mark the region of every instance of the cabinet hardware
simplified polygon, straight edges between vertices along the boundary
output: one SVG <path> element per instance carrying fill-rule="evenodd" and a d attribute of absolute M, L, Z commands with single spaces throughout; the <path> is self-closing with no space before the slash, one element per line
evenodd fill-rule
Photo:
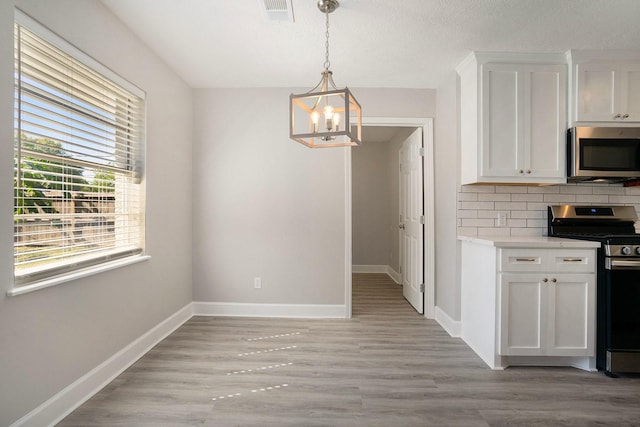
<path fill-rule="evenodd" d="M 613 116 L 615 117 L 612 118 L 616 119 L 619 119 L 623 116 L 619 113 Z"/>
<path fill-rule="evenodd" d="M 516 258 L 516 261 L 521 262 L 535 262 L 536 260 L 536 258 Z"/>
<path fill-rule="evenodd" d="M 584 260 L 581 258 L 565 258 L 564 257 L 563 262 L 581 262 Z"/>
<path fill-rule="evenodd" d="M 545 278 L 543 280 L 544 283 L 548 282 L 548 280 L 549 279 Z"/>
<path fill-rule="evenodd" d="M 623 119 L 629 118 L 629 114 L 627 113 L 623 115 L 622 118 Z"/>
<path fill-rule="evenodd" d="M 552 278 L 551 280 L 554 284 L 555 282 L 556 284 L 557 280 L 556 278 Z"/>
<path fill-rule="evenodd" d="M 531 174 L 532 173 L 531 170 L 527 170 L 527 174 Z"/>

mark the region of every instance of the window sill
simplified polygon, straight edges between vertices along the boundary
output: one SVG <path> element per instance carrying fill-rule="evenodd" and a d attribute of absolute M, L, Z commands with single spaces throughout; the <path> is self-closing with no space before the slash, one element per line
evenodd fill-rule
<path fill-rule="evenodd" d="M 137 255 L 130 257 L 124 258 L 83 269 L 75 271 L 71 273 L 56 277 L 39 281 L 26 285 L 13 288 L 7 292 L 7 296 L 15 296 L 28 293 L 78 279 L 90 276 L 125 266 L 145 261 L 151 258 L 149 255 Z"/>

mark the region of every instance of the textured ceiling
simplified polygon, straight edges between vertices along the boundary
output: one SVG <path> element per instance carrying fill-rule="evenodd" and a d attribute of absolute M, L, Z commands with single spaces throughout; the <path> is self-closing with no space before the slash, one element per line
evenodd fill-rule
<path fill-rule="evenodd" d="M 640 0 L 340 0 L 340 6 L 330 17 L 330 58 L 336 84 L 340 87 L 437 88 L 442 81 L 469 52 L 474 50 L 497 51 L 563 52 L 569 49 L 640 49 Z M 316 0 L 292 0 L 295 22 L 267 21 L 256 0 L 101 0 L 112 11 L 194 88 L 249 87 L 292 87 L 311 88 L 319 80 L 324 61 L 324 15 L 316 8 Z"/>

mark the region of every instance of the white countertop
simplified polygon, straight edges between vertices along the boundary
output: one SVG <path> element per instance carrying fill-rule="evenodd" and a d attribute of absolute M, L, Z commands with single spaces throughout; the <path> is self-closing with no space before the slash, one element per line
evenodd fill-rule
<path fill-rule="evenodd" d="M 592 241 L 542 236 L 471 236 L 459 235 L 458 240 L 464 241 L 487 246 L 511 248 L 599 248 L 601 243 Z"/>

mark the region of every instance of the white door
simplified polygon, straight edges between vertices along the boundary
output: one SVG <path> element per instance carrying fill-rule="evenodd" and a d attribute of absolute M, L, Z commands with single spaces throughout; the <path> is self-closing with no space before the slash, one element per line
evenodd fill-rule
<path fill-rule="evenodd" d="M 399 155 L 400 159 L 400 220 L 401 256 L 403 295 L 421 315 L 424 311 L 424 288 L 423 271 L 424 235 L 423 224 L 424 220 L 423 199 L 423 164 L 421 150 L 423 145 L 422 128 L 417 128 L 402 144 Z"/>

